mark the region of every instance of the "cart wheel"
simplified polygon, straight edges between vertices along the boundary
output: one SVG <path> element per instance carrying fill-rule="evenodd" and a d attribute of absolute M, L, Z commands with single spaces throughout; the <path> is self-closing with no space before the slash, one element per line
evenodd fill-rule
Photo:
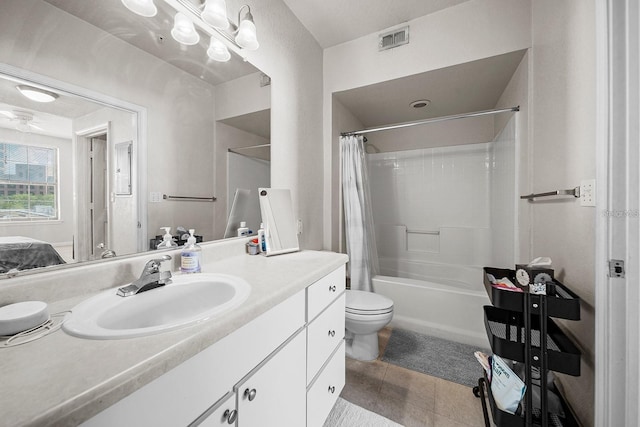
<path fill-rule="evenodd" d="M 473 390 L 473 393 L 476 398 L 480 398 L 480 391 L 479 386 L 474 386 L 472 392 Z"/>

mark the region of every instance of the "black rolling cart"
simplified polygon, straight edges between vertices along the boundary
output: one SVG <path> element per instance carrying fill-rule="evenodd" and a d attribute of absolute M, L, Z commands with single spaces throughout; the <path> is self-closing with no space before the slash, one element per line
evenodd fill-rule
<path fill-rule="evenodd" d="M 493 306 L 484 306 L 485 327 L 493 353 L 507 359 L 523 363 L 526 391 L 522 404 L 522 413 L 513 414 L 500 410 L 495 404 L 486 375 L 478 380 L 478 385 L 472 390 L 476 396 L 481 398 L 485 423 L 487 427 L 491 426 L 489 415 L 497 427 L 545 426 L 578 426 L 560 393 L 555 389 L 565 416 L 553 412 L 549 406 L 549 391 L 546 385 L 547 374 L 550 370 L 579 377 L 581 353 L 551 318 L 558 318 L 572 320 L 580 320 L 580 300 L 578 296 L 555 279 L 555 295 L 540 295 L 529 293 L 525 287 L 522 292 L 514 292 L 494 287 L 488 277 L 489 273 L 497 279 L 508 277 L 513 283 L 517 283 L 514 270 L 484 267 L 484 284 Z M 539 371 L 540 385 L 540 398 L 539 407 L 534 406 L 533 397 L 533 379 L 532 369 Z"/>

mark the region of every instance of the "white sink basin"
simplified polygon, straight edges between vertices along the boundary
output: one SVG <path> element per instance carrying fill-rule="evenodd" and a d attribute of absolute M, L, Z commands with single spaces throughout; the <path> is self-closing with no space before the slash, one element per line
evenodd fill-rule
<path fill-rule="evenodd" d="M 65 320 L 62 328 L 71 335 L 93 339 L 110 339 L 139 337 L 158 333 L 205 321 L 229 311 L 244 302 L 250 294 L 250 285 L 243 279 L 229 275 L 200 273 L 187 275 L 174 275 L 170 284 L 127 297 L 116 296 L 116 288 L 105 291 L 75 306 Z"/>

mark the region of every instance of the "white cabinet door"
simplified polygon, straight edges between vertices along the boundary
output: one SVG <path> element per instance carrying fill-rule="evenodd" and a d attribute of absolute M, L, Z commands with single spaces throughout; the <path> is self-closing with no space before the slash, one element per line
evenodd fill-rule
<path fill-rule="evenodd" d="M 192 424 L 188 427 L 223 427 L 236 426 L 237 413 L 236 406 L 236 394 L 231 392 L 223 398 L 208 410 Z"/>
<path fill-rule="evenodd" d="M 304 426 L 306 422 L 306 351 L 305 334 L 302 330 L 290 341 L 262 364 L 251 374 L 234 388 L 237 392 L 238 426 L 247 427 Z"/>

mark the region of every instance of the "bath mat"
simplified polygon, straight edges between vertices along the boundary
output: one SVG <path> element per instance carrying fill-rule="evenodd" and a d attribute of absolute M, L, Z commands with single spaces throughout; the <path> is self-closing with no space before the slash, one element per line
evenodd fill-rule
<path fill-rule="evenodd" d="M 354 404 L 339 397 L 337 401 L 325 422 L 323 427 L 403 427 L 403 426 Z"/>
<path fill-rule="evenodd" d="M 412 331 L 393 329 L 384 353 L 382 360 L 389 363 L 470 387 L 477 385 L 478 379 L 482 373 L 482 368 L 475 358 L 473 352 L 479 350 L 489 354 L 489 350 L 417 333 Z"/>

